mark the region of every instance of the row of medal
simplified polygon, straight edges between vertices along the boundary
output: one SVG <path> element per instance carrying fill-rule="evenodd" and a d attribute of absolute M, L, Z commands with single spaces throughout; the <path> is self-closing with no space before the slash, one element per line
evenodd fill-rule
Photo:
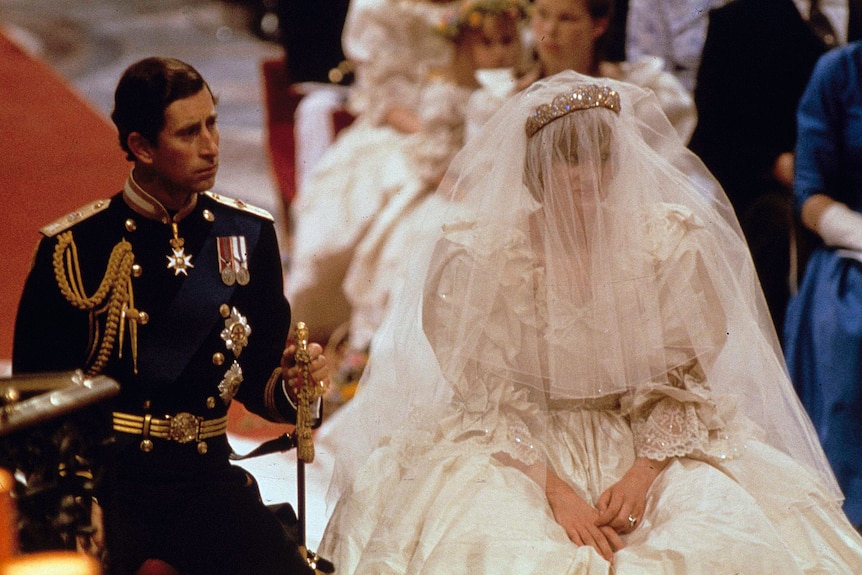
<path fill-rule="evenodd" d="M 219 272 L 222 282 L 226 285 L 230 286 L 237 284 L 244 286 L 248 284 L 250 280 L 248 265 L 245 236 L 228 236 L 218 238 L 217 243 L 219 267 Z M 175 238 L 171 240 L 172 254 L 167 256 L 168 262 L 167 267 L 174 270 L 175 275 L 188 275 L 188 269 L 195 267 L 191 262 L 192 255 L 184 253 L 184 240 L 175 233 Z"/>

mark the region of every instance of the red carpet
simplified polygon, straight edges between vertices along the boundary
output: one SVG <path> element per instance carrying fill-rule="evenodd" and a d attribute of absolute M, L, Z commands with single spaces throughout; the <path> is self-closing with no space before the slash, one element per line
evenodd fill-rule
<path fill-rule="evenodd" d="M 129 168 L 119 147 L 113 125 L 72 90 L 67 83 L 46 64 L 28 55 L 2 35 L 0 30 L 0 190 L 0 244 L 3 248 L 2 267 L 0 274 L 0 361 L 11 358 L 15 312 L 32 254 L 39 237 L 38 229 L 91 200 L 110 196 L 121 189 Z"/>

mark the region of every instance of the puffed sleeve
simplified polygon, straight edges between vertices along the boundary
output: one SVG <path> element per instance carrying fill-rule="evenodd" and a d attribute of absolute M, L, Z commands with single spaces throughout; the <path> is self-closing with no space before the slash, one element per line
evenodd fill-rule
<path fill-rule="evenodd" d="M 841 193 L 852 188 L 841 185 L 842 172 L 841 167 L 846 158 L 841 148 L 844 143 L 843 131 L 847 121 L 845 108 L 848 95 L 854 93 L 854 84 L 849 79 L 853 77 L 847 69 L 848 63 L 839 51 L 827 54 L 818 61 L 807 87 L 801 98 L 797 113 L 798 136 L 794 170 L 794 190 L 796 205 L 799 210 L 808 198 L 816 194 L 826 194 L 841 202 L 853 202 L 853 198 Z"/>
<path fill-rule="evenodd" d="M 464 135 L 465 108 L 471 92 L 445 80 L 439 79 L 430 81 L 422 91 L 419 115 L 423 126 L 423 130 L 408 137 L 405 148 L 414 170 L 426 185 L 433 189 L 440 181 L 454 156 L 463 147 Z"/>
<path fill-rule="evenodd" d="M 459 240 L 459 236 L 474 233 L 468 224 L 464 229 L 450 231 L 447 240 L 438 251 L 439 271 L 432 279 L 429 299 L 424 303 L 423 320 L 424 329 L 452 389 L 452 408 L 439 426 L 446 439 L 473 451 L 482 450 L 489 454 L 504 453 L 527 464 L 534 464 L 539 459 L 542 418 L 538 417 L 538 405 L 529 398 L 527 389 L 512 378 L 522 355 L 536 352 L 517 345 L 517 334 L 531 330 L 525 325 L 523 310 L 533 308 L 533 288 L 536 270 L 518 242 L 512 242 L 503 253 L 476 253 L 482 249 L 474 241 L 468 249 Z M 495 297 L 489 299 L 492 310 L 478 309 L 458 296 L 468 292 L 467 285 L 472 282 L 495 286 L 490 277 L 505 279 Z M 473 331 L 466 338 L 457 326 L 469 326 Z"/>
<path fill-rule="evenodd" d="M 658 57 L 643 57 L 639 61 L 619 63 L 622 80 L 653 91 L 657 97 L 664 112 L 682 140 L 687 143 L 691 138 L 697 123 L 697 112 L 692 95 L 674 75 L 664 70 L 664 61 Z"/>
<path fill-rule="evenodd" d="M 662 205 L 648 217 L 648 245 L 657 268 L 662 312 L 664 349 L 660 351 L 667 367 L 664 376 L 638 386 L 621 398 L 622 410 L 630 419 L 638 455 L 658 460 L 681 456 L 708 457 L 718 452 L 725 453 L 724 437 L 726 406 L 722 398 L 720 406 L 711 392 L 706 372 L 715 361 L 726 339 L 726 327 L 723 309 L 705 266 L 701 248 L 710 243 L 702 224 L 686 207 Z"/>

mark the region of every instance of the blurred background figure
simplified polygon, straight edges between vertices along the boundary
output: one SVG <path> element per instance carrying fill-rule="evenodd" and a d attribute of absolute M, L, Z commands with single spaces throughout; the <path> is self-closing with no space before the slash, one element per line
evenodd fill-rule
<path fill-rule="evenodd" d="M 526 17 L 527 4 L 519 0 L 462 0 L 446 12 L 437 29 L 454 43 L 455 51 L 453 67 L 424 89 L 418 113 L 423 127 L 421 137 L 411 136 L 405 143 L 405 150 L 419 178 L 401 188 L 376 216 L 356 248 L 345 277 L 343 288 L 350 305 L 348 353 L 366 353 L 373 337 L 405 277 L 407 264 L 412 257 L 426 210 L 435 209 L 440 197 L 433 192 L 439 187 L 447 187 L 441 181 L 451 159 L 464 143 L 470 128 L 474 134 L 515 90 L 524 52 L 521 40 L 521 29 Z"/>
<path fill-rule="evenodd" d="M 434 30 L 448 4 L 421 0 L 355 0 L 350 6 L 344 31 L 343 48 L 355 67 L 355 82 L 350 92 L 349 109 L 358 119 L 342 132 L 300 181 L 291 209 L 293 238 L 287 291 L 296 312 L 329 335 L 349 318 L 349 309 L 341 285 L 354 248 L 364 231 L 392 194 L 402 186 L 410 171 L 407 165 L 394 172 L 390 155 L 399 154 L 404 141 L 422 129 L 417 110 L 423 86 L 431 79 L 432 72 L 447 67 L 452 61 L 453 45 Z"/>
<path fill-rule="evenodd" d="M 729 0 L 686 0 L 682 1 L 628 0 L 628 13 L 626 22 L 625 45 L 627 60 L 637 60 L 645 56 L 657 56 L 663 59 L 666 70 L 674 74 L 689 91 L 693 93 L 702 49 L 706 35 L 709 10 L 726 4 Z"/>
<path fill-rule="evenodd" d="M 535 46 L 536 60 L 532 69 L 522 83 L 524 87 L 532 82 L 565 70 L 573 70 L 579 73 L 625 81 L 655 91 L 664 111 L 684 141 L 688 141 L 694 128 L 696 117 L 692 96 L 672 74 L 664 70 L 665 64 L 660 58 L 651 56 L 629 61 L 613 61 L 609 56 L 608 50 L 614 46 L 608 43 L 613 39 L 611 25 L 614 20 L 615 0 L 535 0 L 531 20 L 531 31 Z"/>
<path fill-rule="evenodd" d="M 519 0 L 467 0 L 450 3 L 388 1 L 365 6 L 360 2 L 353 3 L 345 32 L 345 49 L 355 56 L 356 84 L 350 88 L 350 105 L 357 115 L 357 121 L 339 135 L 302 182 L 291 213 L 296 226 L 289 290 L 297 295 L 297 304 L 320 325 L 332 330 L 332 349 L 344 344 L 341 383 L 349 385 L 358 380 L 370 340 L 384 312 L 391 293 L 402 280 L 398 272 L 403 258 L 409 258 L 411 225 L 402 221 L 436 188 L 452 156 L 460 149 L 468 121 L 480 125 L 493 110 L 484 105 L 470 105 L 471 94 L 480 88 L 477 70 L 497 70 L 508 76 L 502 87 L 508 94 L 514 87 L 522 60 L 521 23 L 526 15 L 526 5 Z"/>
<path fill-rule="evenodd" d="M 794 181 L 796 205 L 804 225 L 817 234 L 821 242 L 812 253 L 797 295 L 790 301 L 785 326 L 785 348 L 788 367 L 796 388 L 811 417 L 846 498 L 843 508 L 857 529 L 862 528 L 862 450 L 858 441 L 862 434 L 862 354 L 862 176 L 862 42 L 855 42 L 845 47 L 831 51 L 820 59 L 800 103 Z"/>
<path fill-rule="evenodd" d="M 711 12 L 695 88 L 698 123 L 690 144 L 723 186 L 736 212 L 747 239 L 775 326 L 782 326 L 787 303 L 805 259 L 810 239 L 800 231 L 792 212 L 793 151 L 796 140 L 796 107 L 817 59 L 828 49 L 859 37 L 862 30 L 858 2 L 814 0 L 737 0 Z M 763 104 L 752 107 L 752 98 Z"/>

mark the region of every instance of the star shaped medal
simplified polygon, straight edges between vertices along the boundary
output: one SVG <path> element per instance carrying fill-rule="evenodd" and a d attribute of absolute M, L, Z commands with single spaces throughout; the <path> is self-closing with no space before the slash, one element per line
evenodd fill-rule
<path fill-rule="evenodd" d="M 192 255 L 184 253 L 184 239 L 179 236 L 176 222 L 171 223 L 174 238 L 169 241 L 172 248 L 172 255 L 166 256 L 168 260 L 167 268 L 174 270 L 175 276 L 182 274 L 188 276 L 188 269 L 195 267 L 191 262 Z"/>

